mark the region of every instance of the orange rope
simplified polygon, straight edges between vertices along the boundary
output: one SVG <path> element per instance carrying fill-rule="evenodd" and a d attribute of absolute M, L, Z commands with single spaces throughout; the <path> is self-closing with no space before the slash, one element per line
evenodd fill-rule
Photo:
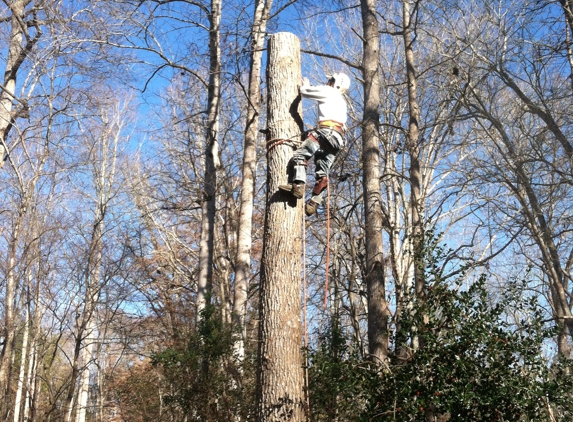
<path fill-rule="evenodd" d="M 304 319 L 304 346 L 307 351 L 306 357 L 305 374 L 306 392 L 305 390 L 306 400 L 306 407 L 307 419 L 310 420 L 310 409 L 309 386 L 309 379 L 308 368 L 309 364 L 308 357 L 308 336 L 307 313 L 307 291 L 306 268 L 306 235 L 305 216 L 303 211 L 302 218 L 302 230 L 303 240 L 302 244 L 303 250 L 303 290 L 304 312 L 303 321 Z"/>
<path fill-rule="evenodd" d="M 297 148 L 300 143 L 300 141 L 291 139 L 287 139 L 275 138 L 276 139 L 271 139 L 266 142 L 267 150 L 267 157 L 270 151 L 270 150 L 277 146 L 284 144 L 286 144 L 290 146 L 295 149 Z"/>
<path fill-rule="evenodd" d="M 326 216 L 326 269 L 325 281 L 324 304 L 324 309 L 327 309 L 327 305 L 329 292 L 329 277 L 330 255 L 330 184 L 328 181 L 327 186 L 327 193 Z"/>

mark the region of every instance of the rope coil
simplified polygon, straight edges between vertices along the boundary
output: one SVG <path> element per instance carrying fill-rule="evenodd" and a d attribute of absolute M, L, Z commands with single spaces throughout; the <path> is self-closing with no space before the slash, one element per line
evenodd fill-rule
<path fill-rule="evenodd" d="M 294 149 L 296 149 L 300 146 L 302 142 L 299 140 L 290 139 L 274 138 L 275 139 L 271 139 L 266 142 L 267 150 L 267 157 L 270 151 L 270 150 L 274 148 L 279 145 L 286 144 Z"/>

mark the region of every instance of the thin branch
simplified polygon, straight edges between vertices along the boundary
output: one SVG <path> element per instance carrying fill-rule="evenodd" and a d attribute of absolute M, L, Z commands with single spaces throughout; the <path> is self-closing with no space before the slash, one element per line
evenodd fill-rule
<path fill-rule="evenodd" d="M 362 70 L 362 66 L 351 62 L 339 56 L 330 54 L 301 49 L 301 52 L 321 57 L 329 58 L 337 60 L 345 64 L 350 67 L 360 71 Z"/>
<path fill-rule="evenodd" d="M 290 0 L 289 2 L 277 10 L 274 14 L 270 15 L 271 16 L 267 19 L 269 20 L 273 19 L 275 17 L 287 8 L 298 1 L 299 0 Z"/>

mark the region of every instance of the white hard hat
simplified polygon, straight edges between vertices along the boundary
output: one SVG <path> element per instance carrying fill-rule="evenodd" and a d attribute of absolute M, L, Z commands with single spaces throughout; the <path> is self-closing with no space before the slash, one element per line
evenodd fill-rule
<path fill-rule="evenodd" d="M 336 73 L 332 75 L 328 75 L 326 76 L 330 79 L 334 79 L 334 88 L 335 88 L 339 90 L 343 93 L 347 91 L 349 89 L 350 85 L 350 79 L 346 74 L 342 73 Z"/>

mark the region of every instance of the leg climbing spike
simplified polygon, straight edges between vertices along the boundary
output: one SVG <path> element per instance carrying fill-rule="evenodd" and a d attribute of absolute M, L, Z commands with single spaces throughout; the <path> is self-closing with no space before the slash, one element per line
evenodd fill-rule
<path fill-rule="evenodd" d="M 307 216 L 311 216 L 317 212 L 318 208 L 323 201 L 322 192 L 327 188 L 328 184 L 328 177 L 321 177 L 316 180 L 312 193 L 312 196 L 305 205 L 305 212 Z"/>
<path fill-rule="evenodd" d="M 310 199 L 309 199 L 305 205 L 305 212 L 307 216 L 311 216 L 311 215 L 315 214 L 319 206 L 319 203 L 315 202 L 312 198 Z"/>
<path fill-rule="evenodd" d="M 279 185 L 279 189 L 282 191 L 291 193 L 295 198 L 301 199 L 304 197 L 305 191 L 305 184 L 303 183 L 293 183 L 291 184 Z"/>
<path fill-rule="evenodd" d="M 327 188 L 328 184 L 328 178 L 326 177 L 320 177 L 319 179 L 318 177 L 313 188 L 313 196 L 317 196 L 319 195 Z"/>

